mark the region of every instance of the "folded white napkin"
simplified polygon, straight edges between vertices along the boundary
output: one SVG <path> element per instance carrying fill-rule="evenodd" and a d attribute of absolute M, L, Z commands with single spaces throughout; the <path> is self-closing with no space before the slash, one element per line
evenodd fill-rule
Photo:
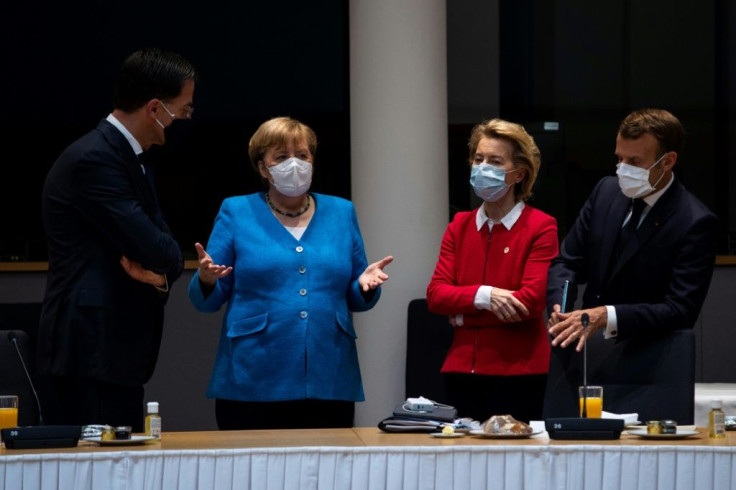
<path fill-rule="evenodd" d="M 534 432 L 546 432 L 545 421 L 541 420 L 537 421 L 538 420 L 533 420 L 529 422 L 529 424 Z"/>
<path fill-rule="evenodd" d="M 604 411 L 602 413 L 602 418 L 616 419 L 620 419 L 624 420 L 624 425 L 628 425 L 640 422 L 638 421 L 638 413 L 620 414 L 616 414 Z"/>

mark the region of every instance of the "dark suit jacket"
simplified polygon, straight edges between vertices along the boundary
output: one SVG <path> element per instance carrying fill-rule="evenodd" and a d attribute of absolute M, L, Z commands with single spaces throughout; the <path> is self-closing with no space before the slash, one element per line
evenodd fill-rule
<path fill-rule="evenodd" d="M 606 177 L 597 184 L 568 235 L 563 241 L 559 256 L 553 260 L 548 273 L 547 303 L 550 314 L 554 304 L 562 304 L 565 279 L 570 281 L 566 311 L 571 311 L 577 295 L 577 286 L 585 284 L 582 308 L 610 305 L 616 308 L 618 338 L 607 342 L 622 342 L 628 339 L 657 338 L 675 330 L 692 328 L 698 316 L 709 287 L 715 262 L 715 237 L 718 218 L 676 180 L 648 212 L 632 239 L 617 257 L 615 248 L 618 236 L 631 201 L 621 193 L 616 177 Z M 559 416 L 549 404 L 550 391 L 568 391 L 576 404 L 576 386 L 583 383 L 579 367 L 581 355 L 574 352 L 574 347 L 553 348 L 545 414 Z M 566 377 L 575 379 L 553 379 L 560 366 Z M 633 383 L 637 380 L 610 380 L 610 382 Z"/>
<path fill-rule="evenodd" d="M 633 241 L 628 244 L 619 257 L 615 257 L 616 241 L 630 202 L 621 192 L 616 177 L 606 177 L 597 184 L 570 232 L 563 242 L 559 256 L 553 260 L 548 277 L 547 302 L 550 313 L 554 304 L 561 304 L 565 279 L 569 280 L 568 311 L 577 295 L 577 285 L 586 284 L 583 299 L 583 309 L 610 304 L 616 308 L 619 338 L 652 334 L 693 327 L 709 287 L 715 262 L 715 238 L 717 218 L 676 180 L 657 201 L 637 230 Z"/>
<path fill-rule="evenodd" d="M 104 119 L 98 127 L 69 146 L 56 161 L 48 174 L 43 191 L 42 213 L 48 243 L 49 265 L 46 290 L 39 328 L 38 351 L 39 371 L 43 374 L 83 377 L 132 386 L 143 385 L 152 375 L 159 350 L 163 323 L 163 310 L 167 296 L 153 286 L 135 281 L 126 274 L 119 262 L 123 255 L 149 269 L 166 275 L 170 286 L 182 272 L 183 263 L 180 249 L 162 218 L 154 193 L 133 150 L 121 132 Z"/>

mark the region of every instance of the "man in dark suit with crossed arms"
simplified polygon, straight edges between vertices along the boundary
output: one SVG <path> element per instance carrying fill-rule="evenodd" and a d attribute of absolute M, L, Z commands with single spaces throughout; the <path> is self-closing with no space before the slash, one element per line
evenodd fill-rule
<path fill-rule="evenodd" d="M 51 376 L 59 398 L 58 412 L 46 413 L 49 423 L 79 425 L 99 423 L 132 426 L 134 433 L 143 431 L 143 386 L 152 375 L 159 351 L 163 324 L 163 312 L 169 288 L 183 270 L 182 252 L 162 217 L 150 176 L 139 156 L 155 144 L 164 145 L 166 129 L 178 119 L 187 119 L 191 116 L 196 72 L 190 63 L 177 54 L 147 48 L 126 58 L 118 73 L 113 110 L 96 128 L 69 146 L 54 163 L 47 177 L 43 191 L 42 211 L 49 252 L 49 271 L 39 330 L 38 352 L 39 372 Z"/>
<path fill-rule="evenodd" d="M 616 140 L 617 177 L 605 177 L 597 184 L 574 225 L 562 244 L 559 256 L 552 262 L 548 275 L 548 330 L 553 348 L 551 354 L 563 363 L 571 362 L 574 357 L 563 350 L 570 346 L 581 352 L 586 338 L 602 332 L 606 339 L 625 339 L 639 336 L 660 335 L 674 330 L 692 328 L 698 316 L 709 287 L 715 262 L 715 237 L 718 219 L 674 177 L 673 171 L 685 137 L 683 127 L 677 118 L 665 110 L 644 109 L 632 112 L 621 122 Z M 581 310 L 571 311 L 580 284 L 586 284 Z M 565 281 L 569 281 L 566 309 L 561 310 Z M 581 322 L 582 313 L 587 313 L 590 319 L 586 335 Z M 583 381 L 577 378 L 568 382 L 577 385 Z"/>

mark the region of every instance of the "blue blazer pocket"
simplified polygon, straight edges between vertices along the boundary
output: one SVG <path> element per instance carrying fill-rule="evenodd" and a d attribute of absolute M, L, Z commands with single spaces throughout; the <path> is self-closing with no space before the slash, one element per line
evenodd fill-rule
<path fill-rule="evenodd" d="M 343 333 L 354 339 L 357 339 L 357 335 L 355 331 L 353 323 L 348 315 L 343 314 L 340 312 L 336 312 L 336 319 L 338 326 Z"/>
<path fill-rule="evenodd" d="M 268 313 L 264 313 L 256 316 L 235 320 L 229 323 L 227 333 L 228 338 L 236 338 L 255 334 L 265 330 L 268 322 Z"/>

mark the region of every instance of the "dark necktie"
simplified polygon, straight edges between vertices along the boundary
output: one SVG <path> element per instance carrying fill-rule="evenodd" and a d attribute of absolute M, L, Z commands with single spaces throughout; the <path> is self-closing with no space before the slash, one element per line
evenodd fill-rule
<path fill-rule="evenodd" d="M 618 253 L 620 254 L 622 250 L 626 247 L 633 237 L 639 225 L 641 218 L 642 212 L 646 205 L 645 201 L 642 199 L 632 199 L 632 210 L 630 219 L 621 230 L 620 233 L 618 245 Z"/>

